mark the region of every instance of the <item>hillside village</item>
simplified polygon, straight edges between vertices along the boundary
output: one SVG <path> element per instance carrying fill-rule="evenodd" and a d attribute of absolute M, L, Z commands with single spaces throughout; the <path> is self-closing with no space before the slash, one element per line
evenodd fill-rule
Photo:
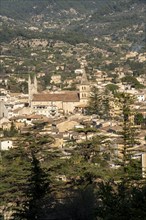
<path fill-rule="evenodd" d="M 61 63 L 56 66 L 56 70 L 57 74 L 52 74 L 50 81 L 43 91 L 41 84 L 47 74 L 44 72 L 39 72 L 35 74 L 28 75 L 28 78 L 22 78 L 15 74 L 9 74 L 0 77 L 1 86 L 0 93 L 0 116 L 1 138 L 1 150 L 8 150 L 9 148 L 16 147 L 15 138 L 13 137 L 5 137 L 3 130 L 11 130 L 12 124 L 15 126 L 19 133 L 24 134 L 28 132 L 32 126 L 32 128 L 43 125 L 42 129 L 38 131 L 41 134 L 48 134 L 54 137 L 56 141 L 52 144 L 52 148 L 57 147 L 63 151 L 65 155 L 68 154 L 65 150 L 67 141 L 74 139 L 80 142 L 86 138 L 83 132 L 79 133 L 75 130 L 81 127 L 81 129 L 85 128 L 87 124 L 98 129 L 99 134 L 106 136 L 111 142 L 111 144 L 116 150 L 122 146 L 118 132 L 122 129 L 115 116 L 116 115 L 120 114 L 120 112 L 113 102 L 114 96 L 112 99 L 114 87 L 120 92 L 125 92 L 134 95 L 135 99 L 134 109 L 146 119 L 146 78 L 145 74 L 135 77 L 136 83 L 135 85 L 130 82 L 121 81 L 127 74 L 132 74 L 131 70 L 126 70 L 122 67 L 115 67 L 114 71 L 111 75 L 105 71 L 88 67 L 90 61 L 87 61 L 88 54 L 81 59 L 78 56 L 78 64 L 79 68 L 71 70 L 75 72 L 71 78 L 67 78 L 63 81 L 62 76 L 59 72 L 64 72 L 64 65 Z M 94 87 L 98 88 L 104 96 L 105 87 L 108 91 L 108 97 L 110 101 L 110 119 L 104 118 L 100 118 L 98 114 L 88 115 L 86 110 L 89 104 L 92 88 Z M 139 133 L 139 143 L 137 146 L 138 151 L 136 151 L 134 157 L 140 157 L 143 152 L 144 154 L 146 144 L 145 135 L 145 124 L 142 129 L 140 124 L 138 127 Z M 146 61 L 145 54 L 139 54 L 135 52 L 128 52 L 122 59 L 137 59 L 139 63 L 145 63 Z M 11 85 L 12 79 L 14 79 L 16 83 L 25 83 L 25 92 L 13 92 Z M 87 139 L 91 139 L 96 136 L 95 132 L 88 132 Z M 107 59 L 103 62 L 110 65 L 109 55 L 106 54 Z M 61 42 L 57 42 L 57 47 L 63 46 Z M 112 79 L 115 73 L 118 80 Z M 84 52 L 84 45 L 81 45 L 82 53 Z M 48 56 L 50 63 L 53 55 Z M 109 165 L 114 166 L 112 159 Z M 19 65 L 22 65 L 23 61 L 19 60 Z M 99 52 L 104 54 L 104 50 Z M 6 60 L 7 60 L 6 56 L 2 56 Z M 136 85 L 142 85 L 140 87 Z"/>
<path fill-rule="evenodd" d="M 64 0 L 42 1 L 1 0 L 0 24 L 1 22 L 0 51 L 0 161 L 1 181 L 0 192 L 1 196 L 0 207 L 0 218 L 5 220 L 16 219 L 40 220 L 44 219 L 53 220 L 102 220 L 143 219 L 146 214 L 145 206 L 146 202 L 146 87 L 146 71 L 145 0 L 88 0 L 68 1 Z M 24 213 L 29 215 L 21 217 Z"/>

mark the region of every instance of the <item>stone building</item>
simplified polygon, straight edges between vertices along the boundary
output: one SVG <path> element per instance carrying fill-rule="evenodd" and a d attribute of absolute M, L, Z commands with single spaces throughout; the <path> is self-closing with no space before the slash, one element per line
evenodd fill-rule
<path fill-rule="evenodd" d="M 58 92 L 38 93 L 37 88 L 37 80 L 35 76 L 33 82 L 31 81 L 30 76 L 28 81 L 29 93 L 29 104 L 32 110 L 33 111 L 38 114 L 46 115 L 47 117 L 60 115 L 61 113 L 66 114 L 74 113 L 76 108 L 80 104 L 84 104 L 88 102 L 88 100 L 90 92 L 90 85 L 85 71 L 84 69 L 80 85 L 79 86 L 79 91 L 64 91 Z"/>
<path fill-rule="evenodd" d="M 1 140 L 0 143 L 0 150 L 10 150 L 8 149 L 13 148 L 13 142 L 10 140 Z"/>
<path fill-rule="evenodd" d="M 143 153 L 142 156 L 142 177 L 145 178 L 146 178 L 146 153 Z"/>
<path fill-rule="evenodd" d="M 8 111 L 5 105 L 4 101 L 0 101 L 0 118 L 4 118 L 3 117 L 7 118 L 8 116 Z"/>

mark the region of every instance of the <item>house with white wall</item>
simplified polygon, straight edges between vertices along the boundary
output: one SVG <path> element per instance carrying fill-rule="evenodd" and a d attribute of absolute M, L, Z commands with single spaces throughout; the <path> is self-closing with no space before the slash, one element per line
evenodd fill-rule
<path fill-rule="evenodd" d="M 140 93 L 139 93 L 136 95 L 138 102 L 142 102 L 146 101 L 146 93 L 144 92 Z"/>
<path fill-rule="evenodd" d="M 13 148 L 13 142 L 10 140 L 1 140 L 0 143 L 0 150 L 8 150 L 12 148 Z"/>

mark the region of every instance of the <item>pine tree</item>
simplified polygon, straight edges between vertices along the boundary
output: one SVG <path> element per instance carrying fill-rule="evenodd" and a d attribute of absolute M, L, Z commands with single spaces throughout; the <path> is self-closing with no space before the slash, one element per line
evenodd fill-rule
<path fill-rule="evenodd" d="M 102 118 L 107 119 L 107 121 L 110 117 L 110 107 L 111 109 L 110 104 L 109 91 L 106 89 L 105 89 L 102 100 Z"/>
<path fill-rule="evenodd" d="M 4 204 L 11 203 L 17 201 L 17 199 L 23 199 L 23 190 L 25 187 L 26 183 L 26 179 L 29 172 L 28 167 L 30 167 L 30 160 L 25 150 L 21 147 L 17 148 L 10 149 L 7 151 L 2 151 L 1 154 L 1 185 L 0 190 L 1 198 L 0 203 L 1 201 L 1 205 Z"/>
<path fill-rule="evenodd" d="M 46 172 L 40 167 L 40 163 L 39 161 L 33 153 L 32 152 L 31 172 L 31 173 L 28 179 L 28 187 L 25 193 L 25 195 L 26 199 L 22 205 L 20 204 L 18 205 L 16 213 L 14 215 L 14 219 L 29 220 L 36 220 L 34 219 L 40 220 L 47 219 L 47 217 L 48 213 L 51 208 L 51 204 L 52 200 L 50 194 L 51 192 L 50 187 L 50 183 L 48 180 Z"/>
<path fill-rule="evenodd" d="M 123 146 L 121 151 L 122 157 L 122 163 L 124 174 L 128 176 L 132 174 L 130 173 L 128 173 L 128 167 L 133 164 L 132 157 L 136 150 L 135 149 L 136 145 L 138 144 L 137 137 L 138 134 L 135 126 L 134 125 L 134 111 L 133 109 L 134 97 L 129 94 L 125 93 L 120 93 L 117 95 L 120 108 L 120 116 L 121 120 L 122 130 L 120 133 L 123 141 Z"/>
<path fill-rule="evenodd" d="M 60 220 L 95 220 L 95 205 L 96 203 L 93 188 L 92 186 L 88 186 L 84 188 L 74 191 L 65 198 L 62 203 L 58 204 L 58 207 L 56 207 L 57 213 L 57 219 Z"/>
<path fill-rule="evenodd" d="M 91 115 L 94 114 L 96 114 L 100 116 L 101 115 L 101 111 L 102 97 L 100 93 L 98 88 L 94 87 L 93 87 L 91 91 L 90 99 L 89 102 L 87 110 L 87 113 Z"/>
<path fill-rule="evenodd" d="M 97 218 L 95 219 L 114 220 L 141 220 L 145 219 L 146 213 L 146 185 L 141 185 L 139 186 L 134 184 L 130 185 L 123 181 L 118 183 L 113 181 L 110 181 L 106 182 L 102 182 L 98 184 L 98 188 L 96 196 L 97 200 L 97 204 L 96 213 Z"/>
<path fill-rule="evenodd" d="M 89 115 L 95 114 L 99 116 L 101 118 L 105 119 L 109 119 L 110 117 L 110 102 L 109 93 L 107 89 L 106 88 L 103 92 L 99 91 L 99 89 L 95 87 L 93 87 L 91 91 L 91 93 L 89 101 L 87 110 L 87 114 L 91 114 Z"/>

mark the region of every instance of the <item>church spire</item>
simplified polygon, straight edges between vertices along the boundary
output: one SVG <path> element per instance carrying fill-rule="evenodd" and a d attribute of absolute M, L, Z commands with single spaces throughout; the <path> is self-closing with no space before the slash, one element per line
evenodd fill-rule
<path fill-rule="evenodd" d="M 86 73 L 85 69 L 83 69 L 83 72 L 81 80 L 81 84 L 84 85 L 89 84 Z"/>
<path fill-rule="evenodd" d="M 30 75 L 29 74 L 28 81 L 28 90 L 29 100 L 29 104 L 31 107 L 31 102 L 33 98 L 33 95 L 36 94 L 37 94 L 37 79 L 36 75 L 35 75 L 33 80 L 32 80 Z"/>
<path fill-rule="evenodd" d="M 80 87 L 79 86 L 80 90 L 80 102 L 83 103 L 87 103 L 89 98 L 90 90 L 90 85 L 88 80 L 87 77 L 85 69 L 83 69 L 83 72 L 81 80 Z"/>
<path fill-rule="evenodd" d="M 34 86 L 37 94 L 37 78 L 35 74 L 34 76 Z"/>

